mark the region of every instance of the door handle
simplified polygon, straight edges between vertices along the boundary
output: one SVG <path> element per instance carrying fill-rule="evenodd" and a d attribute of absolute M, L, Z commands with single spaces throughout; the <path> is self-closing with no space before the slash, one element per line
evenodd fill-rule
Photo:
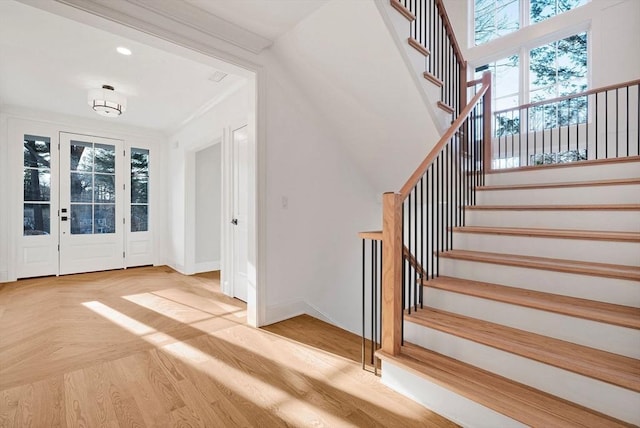
<path fill-rule="evenodd" d="M 231 220 L 231 223 L 234 225 L 238 225 L 238 220 L 234 218 L 234 219 Z"/>

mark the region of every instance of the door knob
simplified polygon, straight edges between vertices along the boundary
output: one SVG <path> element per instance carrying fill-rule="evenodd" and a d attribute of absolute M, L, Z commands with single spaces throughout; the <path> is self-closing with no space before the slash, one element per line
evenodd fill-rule
<path fill-rule="evenodd" d="M 232 219 L 231 222 L 233 225 L 237 225 L 238 224 L 238 220 L 236 219 Z"/>

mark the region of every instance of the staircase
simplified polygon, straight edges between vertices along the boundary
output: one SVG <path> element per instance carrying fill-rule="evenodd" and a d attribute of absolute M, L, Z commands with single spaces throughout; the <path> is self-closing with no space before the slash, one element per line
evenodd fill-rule
<path fill-rule="evenodd" d="M 638 127 L 626 112 L 626 146 L 615 146 L 615 157 L 610 157 L 609 135 L 598 134 L 598 121 L 605 130 L 609 115 L 597 111 L 588 123 L 567 124 L 562 135 L 583 135 L 579 141 L 564 142 L 572 148 L 580 146 L 590 160 L 570 163 L 491 170 L 492 161 L 502 155 L 527 164 L 541 155 L 530 138 L 555 136 L 556 146 L 545 149 L 559 153 L 561 128 L 536 130 L 509 137 L 510 148 L 491 136 L 490 76 L 466 83 L 466 67 L 441 0 L 388 0 L 378 6 L 395 34 L 408 66 L 413 68 L 428 101 L 433 104 L 445 132 L 399 192 L 383 195 L 383 232 L 362 232 L 363 245 L 363 338 L 369 322 L 372 348 L 382 363 L 382 382 L 463 426 L 484 427 L 536 426 L 640 426 L 640 165 Z M 640 99 L 640 80 L 582 93 L 594 104 L 614 90 L 617 103 L 618 87 Z M 444 45 L 450 64 L 435 58 Z M 376 372 L 378 367 L 372 351 L 369 358 Z M 366 291 L 366 277 L 371 278 L 371 291 Z M 367 356 L 363 339 L 363 366 Z M 369 259 L 372 271 L 364 269 Z M 370 253 L 365 241 L 372 241 Z"/>
<path fill-rule="evenodd" d="M 511 170 L 500 170 L 487 174 L 486 185 L 478 187 L 477 206 L 467 207 L 466 226 L 454 228 L 453 249 L 441 254 L 440 277 L 424 282 L 424 308 L 405 315 L 404 343 L 398 356 L 380 351 L 383 382 L 459 423 L 470 426 L 623 426 L 640 422 L 640 157 Z"/>

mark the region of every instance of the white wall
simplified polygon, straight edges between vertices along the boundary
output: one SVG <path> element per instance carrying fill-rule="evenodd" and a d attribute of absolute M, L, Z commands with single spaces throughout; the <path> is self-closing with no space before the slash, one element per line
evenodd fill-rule
<path fill-rule="evenodd" d="M 196 200 L 195 219 L 196 235 L 195 262 L 200 270 L 214 270 L 220 268 L 221 244 L 221 181 L 222 177 L 221 166 L 221 144 L 219 143 L 196 152 L 196 187 L 195 196 Z"/>
<path fill-rule="evenodd" d="M 376 201 L 376 192 L 352 159 L 342 141 L 343 135 L 320 116 L 314 107 L 292 82 L 286 72 L 272 62 L 277 60 L 269 55 L 264 55 L 267 62 L 266 113 L 266 209 L 267 323 L 273 322 L 306 312 L 353 331 L 358 331 L 360 319 L 360 242 L 357 235 L 359 231 L 381 227 L 381 207 Z"/>
<path fill-rule="evenodd" d="M 246 83 L 238 87 L 203 114 L 192 121 L 169 137 L 169 143 L 167 147 L 167 171 L 168 223 L 167 242 L 165 257 L 166 264 L 183 273 L 190 274 L 205 270 L 210 270 L 211 266 L 197 261 L 197 242 L 196 209 L 197 203 L 196 180 L 196 157 L 198 152 L 221 141 L 225 128 L 240 123 L 248 123 L 250 87 Z"/>

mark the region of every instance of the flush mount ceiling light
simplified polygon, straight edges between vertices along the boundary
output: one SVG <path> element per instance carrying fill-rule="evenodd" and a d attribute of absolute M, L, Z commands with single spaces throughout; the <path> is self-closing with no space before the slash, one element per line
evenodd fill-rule
<path fill-rule="evenodd" d="M 88 104 L 99 114 L 106 117 L 116 117 L 121 115 L 126 109 L 127 105 L 126 98 L 122 95 L 115 92 L 113 86 L 107 85 L 103 85 L 101 89 L 93 89 L 89 90 L 88 99 Z"/>
<path fill-rule="evenodd" d="M 130 56 L 132 53 L 132 51 L 125 47 L 121 46 L 116 48 L 117 52 L 121 54 L 126 56 Z"/>

